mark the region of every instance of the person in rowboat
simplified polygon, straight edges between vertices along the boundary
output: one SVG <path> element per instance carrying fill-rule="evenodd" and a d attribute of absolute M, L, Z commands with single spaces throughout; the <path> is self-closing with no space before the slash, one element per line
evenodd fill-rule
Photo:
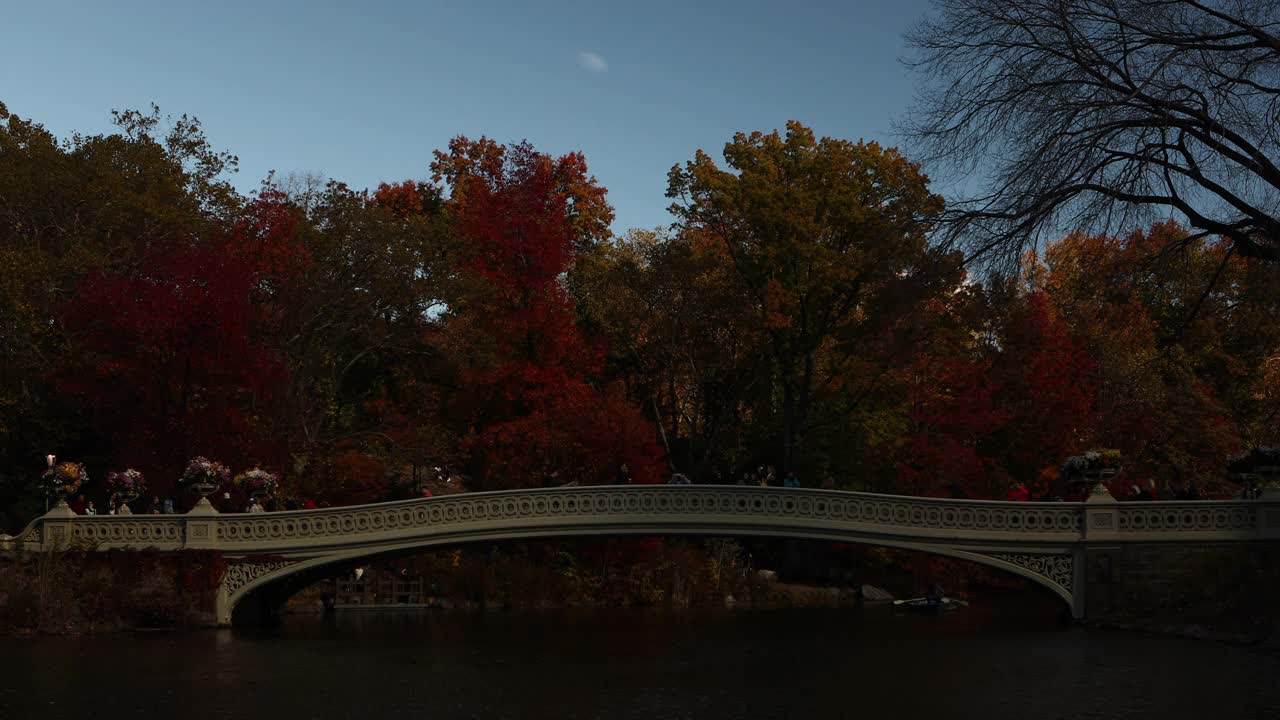
<path fill-rule="evenodd" d="M 926 600 L 929 605 L 939 605 L 944 601 L 945 594 L 941 586 L 937 583 L 930 583 L 926 592 Z"/>

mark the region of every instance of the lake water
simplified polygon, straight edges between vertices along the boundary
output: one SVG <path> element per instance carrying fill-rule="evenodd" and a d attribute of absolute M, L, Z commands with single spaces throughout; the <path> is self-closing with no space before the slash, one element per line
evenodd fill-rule
<path fill-rule="evenodd" d="M 383 612 L 342 613 L 330 618 L 294 616 L 272 631 L 211 631 L 163 634 L 127 634 L 74 638 L 0 639 L 0 717 L 5 718 L 583 718 L 911 718 L 1015 720 L 1065 718 L 1280 719 L 1280 654 L 1187 639 L 1059 627 L 1052 611 L 1010 614 L 1009 608 L 976 606 L 948 616 L 900 615 L 887 610 L 569 611 L 542 613 Z"/>

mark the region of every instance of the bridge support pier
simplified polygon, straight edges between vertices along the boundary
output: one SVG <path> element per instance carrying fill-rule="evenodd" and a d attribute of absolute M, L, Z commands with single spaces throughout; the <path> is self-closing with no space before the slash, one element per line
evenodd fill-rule
<path fill-rule="evenodd" d="M 1073 573 L 1072 580 L 1072 601 L 1070 610 L 1072 620 L 1077 622 L 1085 620 L 1087 616 L 1088 587 L 1088 553 L 1083 547 L 1077 547 L 1072 552 Z"/>
<path fill-rule="evenodd" d="M 215 622 L 217 627 L 222 628 L 230 628 L 232 625 L 232 616 L 233 610 L 225 582 L 219 584 L 219 586 L 215 601 Z"/>

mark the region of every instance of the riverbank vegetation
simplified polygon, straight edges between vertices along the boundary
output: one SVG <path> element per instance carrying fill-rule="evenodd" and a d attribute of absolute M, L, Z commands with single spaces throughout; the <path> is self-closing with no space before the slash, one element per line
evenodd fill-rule
<path fill-rule="evenodd" d="M 227 565 L 218 551 L 183 551 L 171 554 L 144 550 L 92 552 L 73 550 L 64 552 L 31 554 L 21 557 L 0 557 L 0 633 L 78 634 L 133 629 L 204 627 L 212 623 L 215 593 Z"/>

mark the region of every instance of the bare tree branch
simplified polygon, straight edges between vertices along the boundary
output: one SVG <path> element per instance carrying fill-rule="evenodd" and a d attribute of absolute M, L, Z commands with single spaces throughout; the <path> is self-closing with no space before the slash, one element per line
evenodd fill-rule
<path fill-rule="evenodd" d="M 909 62 L 927 81 L 903 130 L 922 159 L 944 175 L 984 178 L 982 188 L 953 199 L 942 225 L 942 240 L 964 247 L 968 258 L 1007 271 L 1047 235 L 1072 230 L 1115 233 L 1158 219 L 1178 218 L 1194 229 L 1224 236 L 1238 255 L 1280 262 L 1280 4 L 1272 0 L 934 0 L 934 15 L 915 28 L 907 38 L 917 54 Z"/>

